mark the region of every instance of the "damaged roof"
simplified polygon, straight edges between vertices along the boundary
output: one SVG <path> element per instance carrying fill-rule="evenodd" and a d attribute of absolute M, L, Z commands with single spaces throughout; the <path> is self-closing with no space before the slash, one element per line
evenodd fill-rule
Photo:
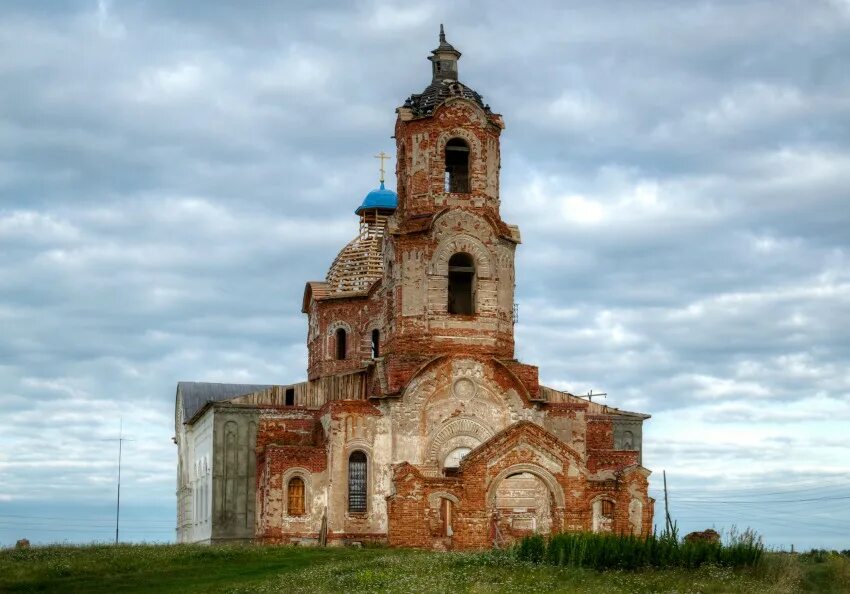
<path fill-rule="evenodd" d="M 183 382 L 178 383 L 176 395 L 178 402 L 182 402 L 182 420 L 187 423 L 196 413 L 208 403 L 222 401 L 270 388 L 270 385 L 234 384 L 199 382 Z"/>
<path fill-rule="evenodd" d="M 423 116 L 432 114 L 435 108 L 451 97 L 458 97 L 472 101 L 485 110 L 485 112 L 490 113 L 490 106 L 485 104 L 481 95 L 466 85 L 458 81 L 441 80 L 432 82 L 422 93 L 412 95 L 404 102 L 404 107 L 411 109 L 414 115 Z"/>

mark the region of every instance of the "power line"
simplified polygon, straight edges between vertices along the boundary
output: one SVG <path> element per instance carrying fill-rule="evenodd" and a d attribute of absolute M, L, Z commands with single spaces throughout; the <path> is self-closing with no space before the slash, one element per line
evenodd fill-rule
<path fill-rule="evenodd" d="M 112 533 L 111 526 L 104 528 L 57 528 L 35 527 L 27 527 L 23 529 L 27 531 L 44 532 L 60 532 L 73 534 L 74 533 Z M 162 528 L 153 528 L 149 529 L 137 528 L 129 529 L 136 532 L 173 532 L 173 530 Z M 18 526 L 0 526 L 1 530 L 18 530 L 23 527 Z"/>
<path fill-rule="evenodd" d="M 701 494 L 683 494 L 676 491 L 670 490 L 671 495 L 676 495 L 685 499 L 696 500 L 712 500 L 720 498 L 727 499 L 740 499 L 744 500 L 759 497 L 764 497 L 769 500 L 775 500 L 775 497 L 800 495 L 803 496 L 824 496 L 843 495 L 850 494 L 850 486 L 846 487 L 836 487 L 829 489 L 809 489 L 797 491 L 790 491 L 759 493 L 737 494 L 732 494 L 720 492 L 712 493 L 703 491 Z M 660 496 L 661 492 L 655 492 Z"/>
<path fill-rule="evenodd" d="M 90 521 L 111 521 L 111 518 L 101 516 L 101 517 L 57 516 L 36 516 L 28 515 L 6 514 L 0 514 L 0 518 L 30 519 L 39 520 L 81 521 L 79 522 Z M 174 520 L 157 520 L 140 518 L 138 519 L 126 519 L 123 521 L 131 523 L 135 522 L 148 523 L 163 523 L 174 524 Z"/>
<path fill-rule="evenodd" d="M 736 500 L 716 500 L 707 498 L 705 499 L 697 499 L 693 498 L 687 499 L 678 499 L 676 503 L 713 503 L 736 504 L 771 504 L 776 503 L 799 502 L 829 501 L 836 500 L 845 500 L 850 499 L 850 495 L 846 496 L 828 497 L 805 498 L 799 499 L 770 499 L 754 501 Z"/>
<path fill-rule="evenodd" d="M 836 481 L 836 477 L 830 479 L 818 480 L 813 479 L 804 481 L 794 482 L 790 482 L 782 481 L 783 485 L 790 488 L 784 490 L 795 490 L 799 487 L 804 489 L 809 487 L 814 488 L 838 486 L 850 486 L 850 477 L 842 475 L 841 479 Z M 713 489 L 709 487 L 690 486 L 668 487 L 669 489 L 681 492 L 686 491 L 696 491 L 701 492 L 709 490 L 715 490 L 719 492 L 739 492 L 756 491 L 775 486 L 775 483 L 768 483 L 760 486 L 756 485 L 745 487 L 725 489 Z"/>
<path fill-rule="evenodd" d="M 686 488 L 668 488 L 669 492 L 682 493 L 686 494 L 691 493 L 735 496 L 734 493 L 741 493 L 741 496 L 779 495 L 810 491 L 828 491 L 834 489 L 850 489 L 850 482 L 843 482 L 817 486 L 813 486 L 799 489 L 787 489 L 776 491 L 758 492 L 760 488 L 744 489 L 738 490 Z M 650 491 L 661 494 L 664 490 L 655 488 Z"/>
<path fill-rule="evenodd" d="M 0 524 L 10 526 L 19 527 L 23 529 L 45 527 L 55 527 L 57 526 L 70 529 L 94 527 L 101 528 L 114 528 L 114 524 L 108 523 L 98 523 L 66 522 L 59 521 L 59 522 L 40 523 L 34 524 L 26 522 L 20 522 L 13 520 L 8 520 L 0 519 Z M 153 529 L 168 529 L 174 527 L 167 525 L 150 525 L 149 527 Z M 145 523 L 132 526 L 128 526 L 127 529 L 144 529 L 148 527 Z"/>

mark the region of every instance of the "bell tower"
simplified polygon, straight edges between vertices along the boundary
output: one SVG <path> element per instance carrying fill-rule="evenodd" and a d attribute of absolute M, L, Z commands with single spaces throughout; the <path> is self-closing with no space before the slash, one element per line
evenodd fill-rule
<path fill-rule="evenodd" d="M 461 53 L 448 42 L 441 24 L 438 47 L 431 52 L 432 82 L 420 93 L 412 94 L 397 111 L 396 127 L 398 209 L 389 221 L 384 286 L 387 292 L 387 341 L 385 351 L 388 365 L 403 359 L 415 366 L 415 361 L 449 353 L 513 359 L 514 250 L 520 241 L 519 229 L 502 221 L 499 210 L 500 135 L 504 127 L 502 117 L 485 104 L 480 94 L 460 81 L 458 63 Z"/>

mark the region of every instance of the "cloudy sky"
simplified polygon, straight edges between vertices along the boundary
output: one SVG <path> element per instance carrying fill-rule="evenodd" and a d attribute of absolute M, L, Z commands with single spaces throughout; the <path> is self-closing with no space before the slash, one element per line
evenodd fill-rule
<path fill-rule="evenodd" d="M 656 497 L 666 468 L 673 516 L 684 530 L 753 526 L 774 547 L 850 546 L 850 68 L 850 2 L 843 0 L 696 2 L 283 2 L 19 1 L 0 10 L 0 546 L 25 536 L 36 541 L 112 539 L 119 418 L 125 423 L 122 539 L 173 539 L 176 448 L 171 442 L 177 380 L 283 383 L 304 379 L 306 323 L 299 306 L 305 280 L 321 280 L 336 253 L 357 231 L 353 210 L 377 180 L 376 151 L 393 152 L 394 108 L 431 80 L 427 56 L 444 21 L 449 39 L 463 52 L 459 75 L 503 115 L 502 216 L 524 233 L 517 261 L 518 357 L 539 365 L 542 382 L 575 392 L 606 391 L 613 406 L 648 412 L 644 458 Z"/>

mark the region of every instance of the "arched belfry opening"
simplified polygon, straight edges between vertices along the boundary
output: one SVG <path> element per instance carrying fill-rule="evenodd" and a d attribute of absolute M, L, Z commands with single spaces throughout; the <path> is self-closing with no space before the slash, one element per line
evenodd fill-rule
<path fill-rule="evenodd" d="M 453 138 L 447 142 L 445 149 L 445 191 L 455 193 L 470 193 L 469 164 L 470 149 L 466 141 L 460 138 Z"/>
<path fill-rule="evenodd" d="M 465 253 L 458 253 L 451 256 L 448 265 L 448 310 L 449 314 L 470 315 L 475 314 L 474 305 L 475 264 L 472 257 Z"/>
<path fill-rule="evenodd" d="M 378 358 L 380 355 L 380 331 L 377 329 L 373 329 L 371 333 L 371 354 L 372 358 Z"/>
<path fill-rule="evenodd" d="M 346 359 L 347 349 L 347 334 L 344 328 L 338 328 L 335 332 L 335 340 L 336 360 L 342 360 Z"/>

